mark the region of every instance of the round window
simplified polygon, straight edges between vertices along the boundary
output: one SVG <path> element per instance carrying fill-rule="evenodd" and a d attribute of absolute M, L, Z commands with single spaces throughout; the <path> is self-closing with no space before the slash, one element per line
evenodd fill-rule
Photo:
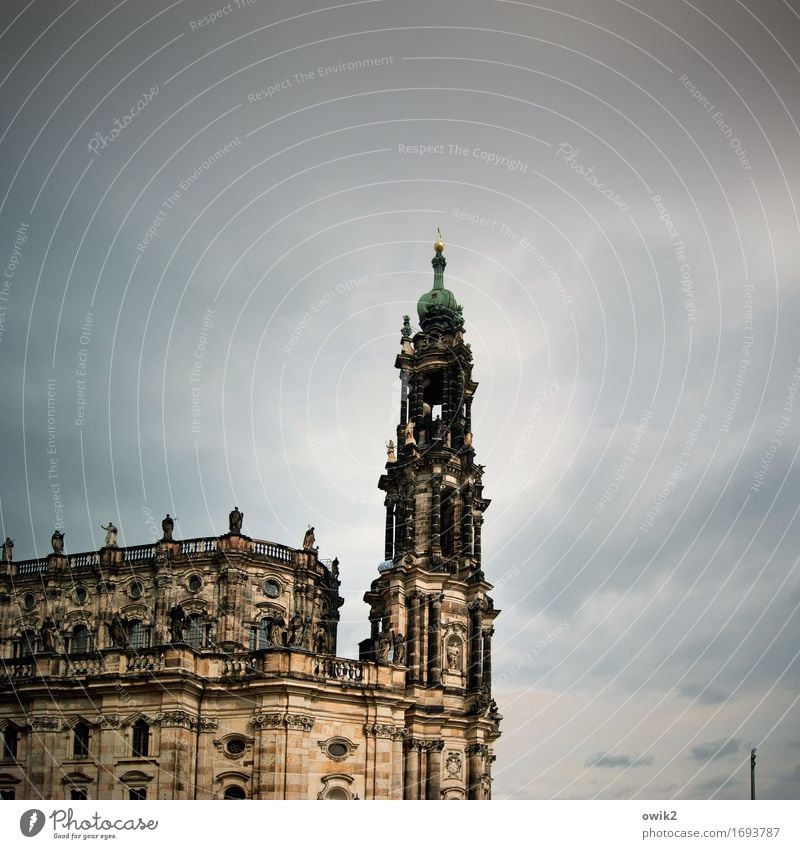
<path fill-rule="evenodd" d="M 135 580 L 129 587 L 129 593 L 132 598 L 137 599 L 141 597 L 143 593 L 143 587 L 141 583 Z"/>
<path fill-rule="evenodd" d="M 264 592 L 267 597 L 272 598 L 276 598 L 280 593 L 280 587 L 277 581 L 273 579 L 268 579 L 264 585 Z"/>
<path fill-rule="evenodd" d="M 35 606 L 36 602 L 35 596 L 31 593 L 26 593 L 23 599 L 23 605 L 26 610 L 31 610 Z"/>
<path fill-rule="evenodd" d="M 348 746 L 341 742 L 336 741 L 330 743 L 327 748 L 329 755 L 335 758 L 343 758 L 348 754 L 349 750 Z"/>
<path fill-rule="evenodd" d="M 226 748 L 227 752 L 232 755 L 241 755 L 245 750 L 245 742 L 237 738 L 227 741 Z"/>
<path fill-rule="evenodd" d="M 191 592 L 195 593 L 199 591 L 203 586 L 203 582 L 200 576 L 195 574 L 190 577 L 188 581 L 188 587 Z"/>
<path fill-rule="evenodd" d="M 78 586 L 75 591 L 75 598 L 78 604 L 81 605 L 85 604 L 88 598 L 88 593 L 87 589 L 83 586 Z"/>

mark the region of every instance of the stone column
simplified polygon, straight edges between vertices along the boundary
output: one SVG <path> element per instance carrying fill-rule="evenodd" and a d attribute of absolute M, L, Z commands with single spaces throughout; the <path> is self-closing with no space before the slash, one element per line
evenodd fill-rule
<path fill-rule="evenodd" d="M 405 514 L 405 521 L 404 548 L 408 551 L 414 551 L 415 547 L 415 525 L 414 510 L 415 504 L 413 496 L 404 500 Z"/>
<path fill-rule="evenodd" d="M 429 653 L 428 684 L 438 686 L 441 682 L 441 652 L 440 648 L 441 640 L 440 630 L 441 622 L 441 610 L 443 599 L 442 594 L 434 594 L 431 598 L 430 603 L 428 636 L 429 640 Z"/>
<path fill-rule="evenodd" d="M 482 634 L 482 612 L 486 604 L 482 599 L 469 604 L 470 614 L 470 637 L 467 684 L 469 690 L 479 690 L 481 682 L 481 672 L 482 650 L 481 642 Z"/>
<path fill-rule="evenodd" d="M 390 560 L 393 555 L 394 516 L 394 504 L 388 495 L 385 501 L 386 511 L 385 536 L 385 560 Z"/>
<path fill-rule="evenodd" d="M 419 637 L 418 641 L 419 645 L 418 660 L 418 681 L 424 684 L 427 680 L 427 662 L 428 636 L 427 598 L 426 594 L 419 592 L 417 597 L 418 611 L 418 633 Z"/>
<path fill-rule="evenodd" d="M 254 769 L 252 794 L 254 799 L 267 799 L 272 800 L 282 798 L 286 755 L 285 748 L 285 741 L 282 729 L 282 716 L 277 712 L 267 714 L 255 714 L 250 721 L 255 730 L 254 752 L 258 770 Z"/>
<path fill-rule="evenodd" d="M 467 556 L 472 555 L 473 541 L 473 493 L 471 487 L 467 487 L 464 493 L 462 503 L 462 544 L 461 551 L 462 555 Z"/>
<path fill-rule="evenodd" d="M 400 421 L 401 426 L 406 426 L 408 419 L 408 372 L 403 368 L 400 373 L 401 387 L 401 398 Z"/>
<path fill-rule="evenodd" d="M 483 662 L 482 677 L 482 685 L 490 695 L 491 691 L 492 668 L 491 663 L 491 639 L 494 633 L 494 629 L 491 627 L 483 630 L 483 649 L 482 658 Z"/>
<path fill-rule="evenodd" d="M 429 800 L 440 800 L 441 796 L 441 791 L 442 753 L 444 746 L 444 741 L 440 740 L 429 743 L 428 749 L 428 759 L 426 797 Z"/>
<path fill-rule="evenodd" d="M 472 422 L 471 415 L 472 399 L 467 397 L 465 404 L 465 428 L 466 432 L 471 433 L 472 431 Z"/>
<path fill-rule="evenodd" d="M 474 543 L 473 543 L 474 559 L 479 566 L 481 562 L 481 531 L 483 522 L 483 518 L 480 514 L 475 517 L 474 530 Z"/>
<path fill-rule="evenodd" d="M 406 739 L 405 744 L 404 799 L 409 800 L 415 800 L 419 798 L 419 742 L 413 739 Z"/>
<path fill-rule="evenodd" d="M 286 769 L 283 799 L 308 799 L 309 787 L 309 775 L 307 770 L 310 759 L 310 754 L 308 750 L 308 733 L 313 727 L 315 719 L 309 715 L 288 713 L 283 716 L 283 721 L 286 727 L 286 752 L 285 757 Z"/>
<path fill-rule="evenodd" d="M 408 659 L 408 668 L 407 675 L 408 683 L 414 683 L 418 681 L 419 650 L 419 638 L 418 591 L 413 591 L 408 594 L 406 601 L 408 608 L 408 628 L 407 637 Z"/>
<path fill-rule="evenodd" d="M 484 762 L 488 752 L 488 748 L 485 744 L 475 744 L 467 745 L 466 752 L 468 760 L 468 799 L 473 800 L 478 800 L 483 798 L 482 785 L 482 778 L 484 771 Z"/>
<path fill-rule="evenodd" d="M 441 492 L 442 486 L 441 475 L 434 475 L 432 479 L 432 496 L 431 519 L 431 544 L 433 552 L 437 553 L 441 553 L 441 542 L 440 538 L 441 530 Z"/>

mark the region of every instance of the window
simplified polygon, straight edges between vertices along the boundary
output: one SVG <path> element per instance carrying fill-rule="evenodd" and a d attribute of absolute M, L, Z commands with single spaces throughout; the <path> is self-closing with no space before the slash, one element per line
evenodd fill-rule
<path fill-rule="evenodd" d="M 89 727 L 83 722 L 79 722 L 73 728 L 73 758 L 85 758 L 89 756 Z"/>
<path fill-rule="evenodd" d="M 23 605 L 26 610 L 31 610 L 36 604 L 36 597 L 31 593 L 26 593 L 23 599 Z"/>
<path fill-rule="evenodd" d="M 232 785 L 225 789 L 223 798 L 225 799 L 238 800 L 245 799 L 246 795 L 244 789 L 238 786 Z"/>
<path fill-rule="evenodd" d="M 87 800 L 88 797 L 86 788 L 70 788 L 70 800 Z"/>
<path fill-rule="evenodd" d="M 269 630 L 271 622 L 271 619 L 267 618 L 260 619 L 258 630 L 258 636 L 257 649 L 263 649 L 269 647 Z"/>
<path fill-rule="evenodd" d="M 147 757 L 149 750 L 149 727 L 147 723 L 144 719 L 140 719 L 133 725 L 132 752 L 134 757 Z"/>
<path fill-rule="evenodd" d="M 190 592 L 195 593 L 199 592 L 203 585 L 202 579 L 199 575 L 195 574 L 189 577 L 187 585 Z"/>
<path fill-rule="evenodd" d="M 70 654 L 77 655 L 86 654 L 91 650 L 90 646 L 89 631 L 85 625 L 76 625 L 73 630 L 70 646 Z"/>
<path fill-rule="evenodd" d="M 280 594 L 280 586 L 276 580 L 272 579 L 267 579 L 264 584 L 264 592 L 267 597 L 272 598 L 277 598 Z"/>
<path fill-rule="evenodd" d="M 85 604 L 88 598 L 88 592 L 85 586 L 78 586 L 75 591 L 75 598 L 78 604 L 81 605 Z"/>
<path fill-rule="evenodd" d="M 0 800 L 15 800 L 15 790 L 10 788 L 0 788 Z"/>
<path fill-rule="evenodd" d="M 130 584 L 129 589 L 129 594 L 133 599 L 137 599 L 141 597 L 143 593 L 143 587 L 141 583 L 137 581 L 135 581 Z"/>
<path fill-rule="evenodd" d="M 236 757 L 244 753 L 246 748 L 245 741 L 240 738 L 231 738 L 226 744 L 226 751 L 231 755 Z"/>
<path fill-rule="evenodd" d="M 328 792 L 325 797 L 326 800 L 347 800 L 350 798 L 347 791 L 342 788 L 338 787 L 332 787 Z"/>
<path fill-rule="evenodd" d="M 134 649 L 141 649 L 149 647 L 149 629 L 140 621 L 135 621 L 130 625 L 128 637 L 129 646 Z"/>
<path fill-rule="evenodd" d="M 443 556 L 451 556 L 454 554 L 455 538 L 455 533 L 454 490 L 448 489 L 442 496 L 441 507 L 440 541 Z"/>
<path fill-rule="evenodd" d="M 195 648 L 200 648 L 205 647 L 203 619 L 200 614 L 195 614 L 188 617 L 188 620 L 185 637 L 185 642 Z"/>
<path fill-rule="evenodd" d="M 3 731 L 3 747 L 2 756 L 4 760 L 15 760 L 17 756 L 18 728 L 10 726 Z"/>
<path fill-rule="evenodd" d="M 143 787 L 142 788 L 138 788 L 131 787 L 129 790 L 129 800 L 147 800 L 147 789 Z"/>
<path fill-rule="evenodd" d="M 35 632 L 32 630 L 27 630 L 22 632 L 20 639 L 20 657 L 27 657 L 31 656 L 35 653 L 36 639 Z"/>

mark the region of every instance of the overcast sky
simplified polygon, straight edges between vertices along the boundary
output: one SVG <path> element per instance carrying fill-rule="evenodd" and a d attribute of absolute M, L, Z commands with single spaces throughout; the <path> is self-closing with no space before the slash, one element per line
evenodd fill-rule
<path fill-rule="evenodd" d="M 0 14 L 0 379 L 2 383 L 0 533 L 14 537 L 17 560 L 46 555 L 53 526 L 62 519 L 69 553 L 97 548 L 110 518 L 126 545 L 150 542 L 167 510 L 178 517 L 177 537 L 222 534 L 234 503 L 244 511 L 246 534 L 297 546 L 313 523 L 322 557 L 339 556 L 345 598 L 339 653 L 352 656 L 368 629 L 363 595 L 383 554 L 383 503 L 376 486 L 399 412 L 395 360 L 403 318 L 433 281 L 430 262 L 437 226 L 446 240 L 446 282 L 462 303 L 479 387 L 474 407 L 475 447 L 486 472 L 485 572 L 496 585 L 495 695 L 504 718 L 493 791 L 500 798 L 747 798 L 750 748 L 758 745 L 760 796 L 797 799 L 800 789 L 798 512 L 800 507 L 799 237 L 800 12 L 797 2 L 560 0 L 547 6 L 524 2 L 284 2 L 123 0 L 119 2 L 4 0 Z"/>

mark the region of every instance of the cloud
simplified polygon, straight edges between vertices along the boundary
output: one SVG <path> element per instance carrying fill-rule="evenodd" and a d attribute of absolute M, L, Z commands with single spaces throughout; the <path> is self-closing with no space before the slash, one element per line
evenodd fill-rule
<path fill-rule="evenodd" d="M 584 765 L 587 767 L 624 768 L 651 765 L 654 761 L 653 756 L 635 756 L 623 754 L 614 755 L 609 753 L 599 753 L 588 757 Z"/>
<path fill-rule="evenodd" d="M 680 694 L 690 699 L 695 699 L 702 704 L 708 704 L 710 705 L 724 703 L 728 698 L 728 694 L 721 690 L 710 686 L 702 686 L 698 684 L 687 684 L 680 688 Z"/>
<path fill-rule="evenodd" d="M 714 760 L 735 754 L 739 752 L 742 740 L 738 738 L 732 738 L 728 740 L 720 742 L 704 742 L 692 748 L 688 758 L 702 761 L 710 760 Z"/>

